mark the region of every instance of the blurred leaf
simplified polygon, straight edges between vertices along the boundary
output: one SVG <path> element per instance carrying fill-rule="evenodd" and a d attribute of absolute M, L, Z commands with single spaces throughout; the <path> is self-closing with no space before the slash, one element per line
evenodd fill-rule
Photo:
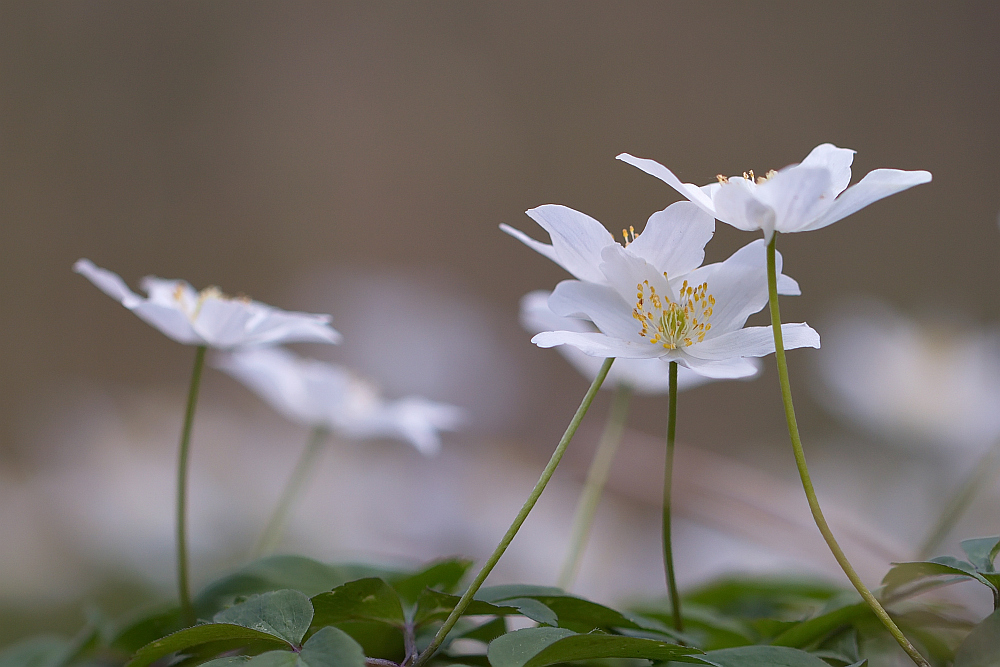
<path fill-rule="evenodd" d="M 866 603 L 857 603 L 838 608 L 799 623 L 781 633 L 771 641 L 771 645 L 800 648 L 804 648 L 830 634 L 839 628 L 850 625 L 859 617 L 872 615 L 871 610 Z"/>
<path fill-rule="evenodd" d="M 314 625 L 318 627 L 326 626 L 349 620 L 365 620 L 381 622 L 400 628 L 406 623 L 400 599 L 396 591 L 379 578 L 365 578 L 343 584 L 331 592 L 318 594 L 312 598 L 312 605 L 315 610 Z"/>
<path fill-rule="evenodd" d="M 214 651 L 223 652 L 229 646 L 239 647 L 245 643 L 254 642 L 274 648 L 290 648 L 288 642 L 269 633 L 233 624 L 216 623 L 200 625 L 182 630 L 152 642 L 141 648 L 128 663 L 126 667 L 144 667 L 175 652 L 186 651 L 201 646 L 212 645 L 210 656 Z"/>
<path fill-rule="evenodd" d="M 996 536 L 989 537 L 968 539 L 961 542 L 961 547 L 968 557 L 970 562 L 981 572 L 995 572 L 993 562 L 1000 550 L 1000 537 Z"/>
<path fill-rule="evenodd" d="M 361 645 L 366 656 L 390 660 L 399 663 L 405 656 L 405 649 L 403 635 L 401 628 L 388 625 L 380 621 L 345 621 L 329 627 L 334 627 L 346 633 L 360 645 Z"/>
<path fill-rule="evenodd" d="M 64 661 L 71 644 L 69 640 L 62 637 L 48 635 L 50 636 L 39 636 L 26 639 L 7 647 L 0 652 L 0 667 L 54 667 Z"/>
<path fill-rule="evenodd" d="M 684 595 L 685 601 L 717 609 L 727 616 L 745 618 L 779 617 L 790 613 L 799 618 L 803 612 L 817 609 L 819 605 L 842 593 L 844 589 L 822 582 L 797 579 L 767 578 L 763 577 L 754 579 L 722 579 Z M 665 599 L 663 606 L 669 611 L 669 604 Z"/>
<path fill-rule="evenodd" d="M 244 656 L 229 656 L 215 659 L 202 663 L 202 667 L 239 667 L 243 665 L 252 658 L 249 656 Z"/>
<path fill-rule="evenodd" d="M 549 587 L 514 585 L 516 586 L 500 586 L 481 589 L 476 598 L 498 604 L 517 607 L 521 614 L 538 622 L 569 629 L 579 632 L 587 632 L 596 629 L 624 628 L 653 630 L 659 632 L 670 632 L 660 624 L 644 623 L 641 619 L 626 616 L 620 612 L 600 604 L 579 597 L 568 595 L 560 589 Z"/>
<path fill-rule="evenodd" d="M 955 654 L 954 667 L 997 667 L 1000 663 L 1000 611 L 996 611 L 989 616 L 973 629 L 958 648 Z"/>
<path fill-rule="evenodd" d="M 462 559 L 450 559 L 435 563 L 415 574 L 391 582 L 392 587 L 396 590 L 402 600 L 409 604 L 415 603 L 425 588 L 438 589 L 448 593 L 453 593 L 472 564 L 472 560 Z"/>
<path fill-rule="evenodd" d="M 246 667 L 295 667 L 301 663 L 296 652 L 276 650 L 263 653 L 251 659 Z"/>
<path fill-rule="evenodd" d="M 685 639 L 684 643 L 697 646 L 705 650 L 710 650 L 755 644 L 760 637 L 741 621 L 721 614 L 713 608 L 692 604 L 688 604 L 683 607 L 683 616 L 685 631 L 684 635 Z M 668 612 L 642 610 L 642 615 L 656 620 L 663 624 L 672 624 L 672 615 Z"/>
<path fill-rule="evenodd" d="M 237 625 L 269 634 L 284 640 L 295 646 L 299 645 L 313 618 L 313 606 L 306 595 L 296 590 L 281 590 L 253 596 L 241 603 L 217 613 L 213 619 L 213 623 L 225 623 Z"/>
<path fill-rule="evenodd" d="M 161 607 L 135 614 L 118 624 L 111 634 L 110 646 L 128 655 L 135 653 L 138 649 L 155 640 L 182 629 L 183 625 L 181 621 L 180 611 L 178 607 L 172 606 L 165 609 Z"/>
<path fill-rule="evenodd" d="M 822 659 L 804 651 L 788 647 L 778 646 L 746 646 L 712 651 L 705 654 L 705 658 L 722 667 L 830 667 Z"/>
<path fill-rule="evenodd" d="M 540 667 L 569 661 L 608 658 L 641 658 L 658 661 L 669 660 L 699 664 L 711 664 L 693 656 L 703 653 L 699 650 L 649 639 L 602 634 L 598 633 L 580 634 L 561 628 L 542 627 L 522 629 L 499 637 L 489 645 L 488 657 L 492 667 Z"/>
<path fill-rule="evenodd" d="M 890 597 L 897 593 L 902 587 L 924 578 L 944 576 L 961 576 L 975 579 L 996 592 L 997 587 L 977 572 L 972 564 L 949 556 L 936 557 L 930 561 L 896 563 L 883 578 L 884 595 Z"/>
<path fill-rule="evenodd" d="M 460 638 L 474 639 L 488 644 L 498 637 L 507 632 L 506 624 L 504 618 L 496 618 L 472 629 L 462 634 Z"/>
<path fill-rule="evenodd" d="M 208 618 L 238 597 L 284 589 L 297 590 L 310 597 L 332 589 L 354 579 L 379 575 L 390 571 L 383 568 L 360 564 L 329 565 L 306 557 L 287 555 L 270 556 L 254 562 L 208 585 L 195 599 L 194 604 L 198 618 Z"/>
<path fill-rule="evenodd" d="M 414 623 L 418 626 L 437 620 L 444 620 L 451 612 L 460 600 L 461 597 L 433 590 L 424 590 L 417 602 L 416 610 L 414 614 Z M 464 612 L 463 616 L 488 615 L 495 615 L 499 616 L 516 614 L 520 613 L 517 607 L 511 606 L 500 606 L 479 600 L 473 599 Z"/>

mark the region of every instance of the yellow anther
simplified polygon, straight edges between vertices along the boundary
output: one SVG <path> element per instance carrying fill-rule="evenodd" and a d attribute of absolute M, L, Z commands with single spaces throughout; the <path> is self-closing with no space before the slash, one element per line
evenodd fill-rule
<path fill-rule="evenodd" d="M 717 174 L 716 178 L 720 184 L 725 184 L 729 182 L 729 178 L 721 174 Z"/>

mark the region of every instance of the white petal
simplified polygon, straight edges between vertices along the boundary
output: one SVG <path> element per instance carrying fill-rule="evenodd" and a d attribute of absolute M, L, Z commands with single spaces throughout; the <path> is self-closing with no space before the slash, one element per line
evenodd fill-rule
<path fill-rule="evenodd" d="M 766 239 L 773 230 L 777 218 L 774 210 L 759 200 L 756 196 L 757 186 L 748 179 L 734 177 L 716 189 L 713 198 L 717 219 L 744 231 L 764 230 Z"/>
<path fill-rule="evenodd" d="M 718 361 L 708 361 L 685 355 L 682 361 L 686 366 L 684 367 L 693 375 L 703 377 L 705 382 L 712 380 L 733 379 L 751 379 L 759 373 L 762 365 L 758 359 L 735 358 Z M 680 375 L 678 375 L 678 383 L 680 380 Z"/>
<path fill-rule="evenodd" d="M 590 320 L 605 334 L 628 341 L 645 342 L 639 335 L 640 327 L 632 316 L 633 305 L 624 301 L 615 290 L 606 285 L 570 280 L 559 282 L 548 301 L 549 308 L 557 315 L 565 317 L 584 317 Z"/>
<path fill-rule="evenodd" d="M 768 326 L 741 328 L 684 348 L 684 351 L 692 357 L 707 360 L 723 360 L 735 357 L 762 357 L 775 351 L 772 328 Z M 795 324 L 782 324 L 782 335 L 785 350 L 803 347 L 820 348 L 820 339 L 818 333 L 803 322 Z"/>
<path fill-rule="evenodd" d="M 561 205 L 545 205 L 526 211 L 527 215 L 537 222 L 551 237 L 555 260 L 575 277 L 581 280 L 601 281 L 601 275 L 598 269 L 601 250 L 606 246 L 617 243 L 609 232 L 595 219 L 582 213 Z"/>
<path fill-rule="evenodd" d="M 839 195 L 849 185 L 851 177 L 851 166 L 856 152 L 850 149 L 840 148 L 828 142 L 815 147 L 806 158 L 799 165 L 803 167 L 818 168 L 825 168 L 830 173 L 830 188 L 834 196 Z"/>
<path fill-rule="evenodd" d="M 798 283 L 794 279 L 784 274 L 778 275 L 777 286 L 777 291 L 779 295 L 788 296 L 801 296 L 801 290 Z"/>
<path fill-rule="evenodd" d="M 568 330 L 584 332 L 589 331 L 594 331 L 594 326 L 585 320 L 577 318 L 560 316 L 553 312 L 548 303 L 551 292 L 544 290 L 536 290 L 525 295 L 520 301 L 520 320 L 523 328 L 533 334 L 539 333 L 543 331 L 562 330 Z"/>
<path fill-rule="evenodd" d="M 406 440 L 425 456 L 431 456 L 438 453 L 441 447 L 440 430 L 455 431 L 467 420 L 463 410 L 452 405 L 434 402 L 418 397 L 409 397 L 387 404 L 383 412 L 388 428 L 385 434 Z"/>
<path fill-rule="evenodd" d="M 564 331 L 551 331 L 537 334 L 531 339 L 532 343 L 544 348 L 554 347 L 560 345 L 571 345 L 588 355 L 605 358 L 612 357 L 643 359 L 660 357 L 663 351 L 663 347 L 646 342 L 640 343 L 634 343 L 605 335 L 601 333 L 587 333 Z"/>
<path fill-rule="evenodd" d="M 682 183 L 670 170 L 653 160 L 634 157 L 626 153 L 622 153 L 616 158 L 636 167 L 650 175 L 656 177 L 672 187 L 707 213 L 715 217 L 715 209 L 711 198 L 696 185 L 688 183 Z"/>
<path fill-rule="evenodd" d="M 773 210 L 775 217 L 774 229 L 780 232 L 788 232 L 799 231 L 826 211 L 833 203 L 830 172 L 824 168 L 811 168 L 798 166 L 778 173 L 756 188 L 756 198 Z M 767 228 L 763 227 L 767 239 Z"/>
<path fill-rule="evenodd" d="M 206 298 L 201 305 L 199 313 L 194 323 L 195 330 L 212 346 L 221 349 L 262 345 L 274 345 L 295 342 L 338 343 L 341 335 L 329 326 L 330 316 L 323 315 L 284 311 L 257 302 L 232 299 Z"/>
<path fill-rule="evenodd" d="M 879 169 L 868 173 L 862 180 L 842 193 L 824 214 L 799 231 L 813 230 L 827 226 L 855 212 L 876 201 L 909 188 L 932 180 L 931 174 L 926 171 L 907 171 L 892 169 Z"/>
<path fill-rule="evenodd" d="M 651 216 L 642 232 L 627 248 L 629 252 L 644 259 L 659 270 L 671 276 L 689 272 L 701 265 L 704 260 L 704 247 L 713 236 L 715 224 L 714 217 L 707 213 L 691 202 L 676 202 L 662 211 L 658 211 Z"/>
<path fill-rule="evenodd" d="M 301 358 L 282 348 L 270 347 L 216 354 L 212 361 L 213 366 L 225 372 L 255 392 L 273 408 L 291 421 L 310 427 L 321 425 L 328 426 L 325 417 L 325 404 L 342 404 L 345 400 L 346 391 L 348 384 L 345 372 L 339 382 L 311 383 L 307 381 L 308 372 Z M 325 391 L 319 391 L 321 383 Z"/>
<path fill-rule="evenodd" d="M 692 288 L 707 282 L 707 292 L 716 299 L 712 314 L 708 320 L 712 327 L 705 338 L 711 338 L 742 327 L 750 315 L 759 311 L 767 304 L 768 296 L 766 265 L 766 243 L 759 238 L 741 248 L 723 262 L 704 266 L 671 282 L 675 284 L 685 279 Z M 781 254 L 776 252 L 776 269 L 781 270 Z"/>
<path fill-rule="evenodd" d="M 524 233 L 506 224 L 500 224 L 499 226 L 502 231 L 519 240 L 526 245 L 556 263 L 561 265 L 552 245 L 546 244 L 536 240 L 528 236 Z"/>
<path fill-rule="evenodd" d="M 600 266 L 606 282 L 614 289 L 629 306 L 629 314 L 636 300 L 637 285 L 645 281 L 661 295 L 670 294 L 670 283 L 657 268 L 642 258 L 631 253 L 617 243 L 604 249 L 602 256 L 603 261 Z"/>

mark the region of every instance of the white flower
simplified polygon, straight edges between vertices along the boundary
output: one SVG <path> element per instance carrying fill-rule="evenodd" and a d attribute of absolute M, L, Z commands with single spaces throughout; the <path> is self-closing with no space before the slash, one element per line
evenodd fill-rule
<path fill-rule="evenodd" d="M 464 420 L 462 411 L 455 406 L 434 402 L 418 397 L 409 397 L 394 401 L 385 401 L 371 384 L 357 377 L 342 367 L 300 357 L 282 348 L 253 348 L 218 355 L 212 364 L 247 386 L 288 419 L 306 426 L 326 428 L 346 438 L 357 440 L 383 438 L 405 439 L 425 455 L 435 454 L 440 448 L 439 430 L 457 430 Z"/>
<path fill-rule="evenodd" d="M 1000 335 L 995 331 L 985 331 L 956 324 L 952 318 L 929 322 L 915 322 L 878 301 L 853 301 L 840 308 L 830 316 L 826 338 L 827 348 L 816 360 L 825 386 L 824 403 L 858 424 L 894 442 L 932 446 L 945 446 L 955 450 L 983 451 L 1000 437 Z"/>
<path fill-rule="evenodd" d="M 626 359 L 617 360 L 610 370 L 602 389 L 625 385 L 640 394 L 663 394 L 669 391 L 669 363 L 660 359 Z M 583 332 L 596 332 L 596 327 L 587 320 L 559 316 L 552 311 L 548 304 L 551 292 L 540 290 L 527 293 L 521 300 L 521 320 L 523 327 L 533 334 L 559 330 Z M 603 363 L 602 359 L 585 354 L 575 347 L 564 345 L 559 347 L 560 352 L 587 380 L 593 380 Z M 679 367 L 677 376 L 678 390 L 683 391 L 709 382 L 713 379 L 684 367 Z M 749 379 L 759 374 L 760 364 L 757 359 L 744 359 L 733 367 L 734 372 L 742 370 L 746 373 L 739 378 Z"/>
<path fill-rule="evenodd" d="M 629 256 L 643 260 L 666 271 L 673 279 L 700 267 L 705 258 L 704 247 L 714 234 L 714 218 L 690 202 L 677 202 L 651 215 L 642 233 L 637 233 L 631 228 L 622 232 L 626 244 L 625 251 Z M 537 222 L 551 237 L 551 245 L 542 243 L 505 224 L 499 225 L 502 230 L 558 264 L 579 280 L 608 285 L 608 279 L 600 268 L 604 248 L 621 246 L 600 222 L 585 214 L 561 205 L 544 205 L 527 211 L 527 215 Z M 781 295 L 800 295 L 798 284 L 788 276 L 779 275 L 778 290 Z"/>
<path fill-rule="evenodd" d="M 329 315 L 285 311 L 245 298 L 228 298 L 215 287 L 196 292 L 186 281 L 164 279 L 148 276 L 140 283 L 149 296 L 143 297 L 131 291 L 117 274 L 98 267 L 85 258 L 75 262 L 74 270 L 84 276 L 105 293 L 120 302 L 140 318 L 177 342 L 221 349 L 235 349 L 241 347 L 299 342 L 338 343 L 341 335 L 331 327 Z"/>
<path fill-rule="evenodd" d="M 802 162 L 755 179 L 752 172 L 729 178 L 719 175 L 718 182 L 701 187 L 680 181 L 671 171 L 654 161 L 622 153 L 618 158 L 665 182 L 711 216 L 742 230 L 763 230 L 767 242 L 775 231 L 785 233 L 814 230 L 827 226 L 880 199 L 931 180 L 930 172 L 879 169 L 869 172 L 859 183 L 849 187 L 854 151 L 829 144 L 823 144 L 814 148 Z"/>
<path fill-rule="evenodd" d="M 658 358 L 676 362 L 708 377 L 731 378 L 746 376 L 747 362 L 743 357 L 760 357 L 775 351 L 771 327 L 743 327 L 749 315 L 761 310 L 768 302 L 765 262 L 765 242 L 758 240 L 743 247 L 723 262 L 704 266 L 677 277 L 616 244 L 602 250 L 600 268 L 606 284 L 573 280 L 561 281 L 550 298 L 549 305 L 557 315 L 590 319 L 602 333 L 567 331 L 543 332 L 533 337 L 532 341 L 543 348 L 569 344 L 592 356 L 643 359 Z M 803 323 L 781 325 L 786 348 L 819 347 L 819 335 Z M 777 271 L 781 271 L 781 257 L 777 255 Z"/>

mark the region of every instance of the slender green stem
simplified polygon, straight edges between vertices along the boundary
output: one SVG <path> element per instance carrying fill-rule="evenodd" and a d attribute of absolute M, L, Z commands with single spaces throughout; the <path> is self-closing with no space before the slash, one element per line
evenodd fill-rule
<path fill-rule="evenodd" d="M 607 481 L 615 454 L 622 439 L 632 393 L 631 388 L 623 383 L 616 387 L 612 405 L 605 427 L 588 471 L 584 487 L 577 506 L 572 526 L 570 548 L 560 574 L 557 585 L 567 591 L 577 575 L 583 551 L 588 540 L 597 508 Z"/>
<path fill-rule="evenodd" d="M 927 535 L 918 552 L 918 559 L 923 560 L 934 556 L 934 551 L 947 536 L 959 518 L 965 511 L 984 484 L 993 476 L 1000 453 L 1000 440 L 984 454 L 970 474 L 944 507 L 937 521 Z"/>
<path fill-rule="evenodd" d="M 921 667 L 930 667 L 929 663 L 906 638 L 858 575 L 837 542 L 821 510 L 808 470 L 795 416 L 783 343 L 777 289 L 775 243 L 777 236 L 776 231 L 767 245 L 767 266 L 770 312 L 775 346 L 775 353 L 787 425 L 797 467 L 813 518 L 828 547 L 850 581 L 878 618 L 915 664 Z"/>
<path fill-rule="evenodd" d="M 299 496 L 305 485 L 307 478 L 314 468 L 318 458 L 325 446 L 328 432 L 324 427 L 318 426 L 311 431 L 307 444 L 299 458 L 263 531 L 253 552 L 252 557 L 256 558 L 272 552 L 279 540 L 286 519 L 292 506 Z"/>
<path fill-rule="evenodd" d="M 608 358 L 604 362 L 583 399 L 535 486 L 510 527 L 468 588 L 427 647 L 414 662 L 412 667 L 420 667 L 426 663 L 442 645 L 447 635 L 457 622 L 518 531 L 537 501 L 562 458 L 568 445 L 575 433 L 611 367 L 614 358 Z"/>
<path fill-rule="evenodd" d="M 677 362 L 670 362 L 668 381 L 669 390 L 668 407 L 668 422 L 667 426 L 663 494 L 662 525 L 663 552 L 666 582 L 671 601 L 673 624 L 677 631 L 684 632 L 680 598 L 675 577 L 672 548 L 671 513 L 672 474 L 676 427 L 676 411 L 677 377 L 678 367 Z"/>
<path fill-rule="evenodd" d="M 190 441 L 206 350 L 206 346 L 198 346 L 196 350 L 193 370 L 189 388 L 185 417 L 179 447 L 176 499 L 176 530 L 178 585 L 182 618 L 186 626 L 193 625 L 196 620 L 191 602 L 188 572 L 188 562 L 186 524 L 187 504 L 187 478 Z"/>

